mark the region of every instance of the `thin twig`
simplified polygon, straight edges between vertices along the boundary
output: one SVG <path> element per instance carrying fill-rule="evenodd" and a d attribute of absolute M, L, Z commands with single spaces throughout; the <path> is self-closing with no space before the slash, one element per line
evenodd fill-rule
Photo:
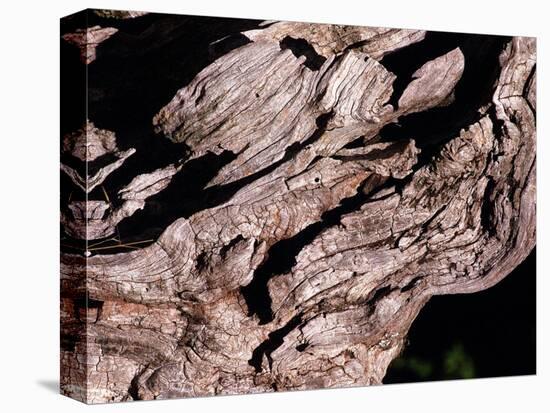
<path fill-rule="evenodd" d="M 111 204 L 111 202 L 106 190 L 105 189 L 103 185 L 101 185 L 102 190 L 106 199 L 109 204 L 110 206 Z"/>
<path fill-rule="evenodd" d="M 155 241 L 152 239 L 148 239 L 150 240 L 144 240 L 121 244 L 117 244 L 112 246 L 108 246 L 92 248 L 88 248 L 88 250 L 99 250 L 110 249 L 120 247 L 131 247 L 135 245 Z"/>
<path fill-rule="evenodd" d="M 109 241 L 118 241 L 120 244 L 120 240 L 116 239 L 116 237 L 110 237 L 112 238 L 108 238 L 93 244 L 89 245 L 89 247 L 94 247 L 102 244 Z"/>

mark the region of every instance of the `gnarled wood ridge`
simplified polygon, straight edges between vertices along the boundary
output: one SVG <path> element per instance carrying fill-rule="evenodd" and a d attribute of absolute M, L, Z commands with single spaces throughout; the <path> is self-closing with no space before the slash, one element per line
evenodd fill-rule
<path fill-rule="evenodd" d="M 207 153 L 233 152 L 234 158 L 217 172 L 206 188 L 237 188 L 225 201 L 174 221 L 151 246 L 126 253 L 86 256 L 67 254 L 62 255 L 62 330 L 69 342 L 62 354 L 62 391 L 89 403 L 101 402 L 380 384 L 391 361 L 401 352 L 409 327 L 425 303 L 435 294 L 472 293 L 492 286 L 514 269 L 535 246 L 535 115 L 535 40 L 531 38 L 499 38 L 490 45 L 471 44 L 469 50 L 459 47 L 434 55 L 421 48 L 427 32 L 280 22 L 242 33 L 251 41 L 220 56 L 180 90 L 151 120 L 160 138 L 185 143 L 188 153 L 178 169 Z M 493 53 L 485 68 L 470 64 L 471 53 Z M 140 176 L 140 188 L 147 188 L 147 176 Z M 155 184 L 159 174 L 150 174 Z"/>

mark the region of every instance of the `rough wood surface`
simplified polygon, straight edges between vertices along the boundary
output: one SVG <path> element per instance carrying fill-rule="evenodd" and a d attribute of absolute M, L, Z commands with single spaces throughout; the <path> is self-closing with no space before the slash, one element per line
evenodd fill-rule
<path fill-rule="evenodd" d="M 120 19 L 129 19 L 134 18 L 148 14 L 148 12 L 138 11 L 111 10 L 103 9 L 97 9 L 93 11 L 96 15 L 107 18 Z"/>
<path fill-rule="evenodd" d="M 244 34 L 253 41 L 220 57 L 202 71 L 160 110 L 152 121 L 158 133 L 189 148 L 184 162 L 136 178 L 119 193 L 124 205 L 106 219 L 90 205 L 79 205 L 80 214 L 65 223 L 71 232 L 88 225 L 80 237 L 96 238 L 112 231 L 117 222 L 142 207 L 149 196 L 164 189 L 173 175 L 204 154 L 228 151 L 236 156 L 209 181 L 207 188 L 238 188 L 223 202 L 174 221 L 152 245 L 132 252 L 106 255 L 62 255 L 62 323 L 66 341 L 62 356 L 64 393 L 91 402 L 99 402 L 380 384 L 391 361 L 399 354 L 412 321 L 431 296 L 438 294 L 469 293 L 490 287 L 503 278 L 528 255 L 535 245 L 535 39 L 515 37 L 506 41 L 500 53 L 488 99 L 470 102 L 473 115 L 450 136 L 437 136 L 426 145 L 417 135 L 395 140 L 385 139 L 381 130 L 413 114 L 451 105 L 468 63 L 459 47 L 428 59 L 409 76 L 395 97 L 398 76 L 385 66 L 384 57 L 422 40 L 426 32 L 288 23 L 274 23 Z"/>
<path fill-rule="evenodd" d="M 95 26 L 87 29 L 80 29 L 73 33 L 65 34 L 62 38 L 80 49 L 81 57 L 81 61 L 86 64 L 92 63 L 96 58 L 96 47 L 117 32 L 117 29 L 110 27 L 103 28 L 99 26 Z"/>

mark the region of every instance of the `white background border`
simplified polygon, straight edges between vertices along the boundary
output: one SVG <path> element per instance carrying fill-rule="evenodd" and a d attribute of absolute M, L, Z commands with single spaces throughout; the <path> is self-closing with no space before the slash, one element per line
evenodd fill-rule
<path fill-rule="evenodd" d="M 214 1 L 172 2 L 165 0 L 39 1 L 6 0 L 2 5 L 0 64 L 1 133 L 0 138 L 1 219 L 0 312 L 0 357 L 1 403 L 3 411 L 42 411 L 65 412 L 84 411 L 85 406 L 57 394 L 59 332 L 58 309 L 59 285 L 58 279 L 59 117 L 59 17 L 88 7 L 143 10 L 173 13 L 379 26 L 465 32 L 537 36 L 538 58 L 537 70 L 538 96 L 538 203 L 537 365 L 537 376 L 384 386 L 378 387 L 148 402 L 98 406 L 96 411 L 181 411 L 195 410 L 203 412 L 226 410 L 269 412 L 353 411 L 364 412 L 418 411 L 451 412 L 478 411 L 523 412 L 550 411 L 549 357 L 544 349 L 548 347 L 548 301 L 548 282 L 543 278 L 548 272 L 546 240 L 549 229 L 547 209 L 548 187 L 543 176 L 548 176 L 547 110 L 550 91 L 547 86 L 549 23 L 544 0 L 532 1 L 442 1 L 399 0 L 363 1 L 334 0 L 330 2 L 289 0 L 261 1 Z"/>

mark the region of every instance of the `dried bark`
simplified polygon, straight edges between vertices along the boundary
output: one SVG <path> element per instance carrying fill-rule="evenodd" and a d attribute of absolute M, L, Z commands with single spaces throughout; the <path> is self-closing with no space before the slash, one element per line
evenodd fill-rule
<path fill-rule="evenodd" d="M 123 220 L 131 216 L 138 210 L 144 208 L 146 199 L 166 188 L 173 176 L 181 169 L 181 165 L 170 165 L 150 173 L 139 175 L 119 191 L 119 198 L 123 203 L 114 209 L 108 201 L 100 201 L 88 200 L 71 202 L 68 206 L 73 215 L 71 217 L 61 212 L 61 222 L 68 234 L 76 238 L 88 240 L 93 240 L 107 237 L 116 233 L 116 226 Z M 99 174 L 100 178 L 94 178 L 94 186 L 101 182 L 101 178 L 119 165 L 120 160 L 125 159 L 121 157 L 118 161 L 100 170 Z M 86 187 L 85 191 L 89 192 L 90 187 Z M 69 173 L 72 179 L 76 179 L 71 175 L 72 169 Z M 104 216 L 109 209 L 109 214 Z M 65 172 L 63 164 L 61 168 Z"/>
<path fill-rule="evenodd" d="M 152 119 L 157 132 L 186 146 L 188 153 L 183 163 L 137 177 L 119 193 L 123 206 L 103 220 L 103 205 L 78 205 L 81 214 L 65 222 L 66 228 L 90 240 L 112 232 L 117 222 L 144 205 L 148 197 L 163 190 L 185 164 L 208 153 L 231 152 L 236 156 L 209 181 L 207 188 L 239 188 L 223 202 L 175 221 L 148 247 L 127 253 L 89 256 L 62 254 L 62 325 L 68 343 L 62 354 L 62 390 L 69 395 L 92 403 L 99 402 L 380 384 L 389 364 L 401 352 L 408 329 L 424 304 L 435 294 L 473 293 L 496 284 L 524 259 L 535 246 L 535 39 L 516 37 L 507 41 L 500 55 L 490 98 L 469 108 L 476 115 L 449 137 L 437 136 L 428 145 L 415 136 L 397 140 L 384 140 L 383 129 L 414 114 L 451 104 L 468 63 L 459 47 L 428 60 L 410 75 L 399 95 L 395 97 L 397 76 L 384 65 L 384 57 L 424 39 L 425 32 L 276 22 L 245 34 L 252 42 L 228 52 L 205 68 Z"/>
<path fill-rule="evenodd" d="M 134 18 L 148 14 L 148 12 L 138 11 L 111 10 L 102 9 L 92 10 L 96 15 L 107 18 L 120 19 L 129 19 Z"/>
<path fill-rule="evenodd" d="M 92 63 L 96 58 L 96 48 L 103 42 L 109 38 L 118 31 L 117 29 L 110 27 L 103 28 L 99 26 L 95 26 L 90 28 L 77 30 L 75 33 L 64 34 L 63 39 L 76 46 L 80 49 L 81 57 L 81 61 L 86 64 Z"/>

